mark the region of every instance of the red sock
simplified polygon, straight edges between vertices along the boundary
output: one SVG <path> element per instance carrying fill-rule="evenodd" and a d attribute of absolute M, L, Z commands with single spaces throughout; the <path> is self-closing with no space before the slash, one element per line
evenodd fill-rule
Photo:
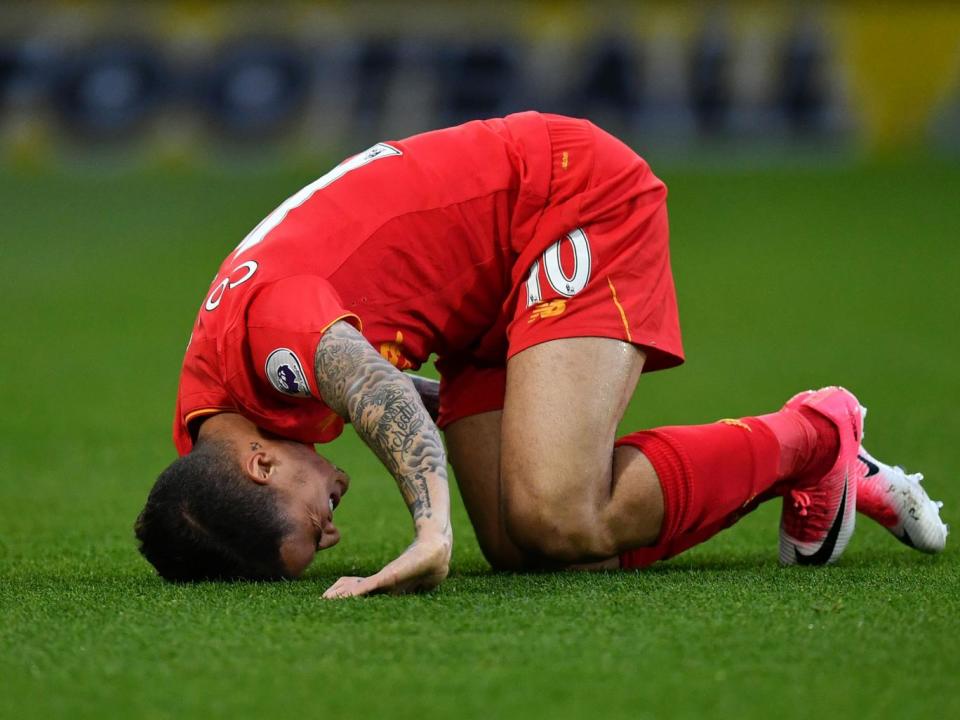
<path fill-rule="evenodd" d="M 734 524 L 741 517 L 751 512 L 760 502 L 759 498 L 741 512 L 728 515 L 723 521 L 707 526 L 696 531 L 679 536 L 669 541 L 662 541 L 652 546 L 638 548 L 620 553 L 620 567 L 626 569 L 642 568 L 675 556 L 709 539 L 721 531 Z"/>
<path fill-rule="evenodd" d="M 835 456 L 838 441 L 836 427 L 815 412 L 785 410 L 760 417 L 721 421 L 713 424 L 663 428 L 631 434 L 619 439 L 616 445 L 631 445 L 641 451 L 654 467 L 663 492 L 664 516 L 659 538 L 654 546 L 627 551 L 620 555 L 621 568 L 643 567 L 680 553 L 710 538 L 754 509 L 763 501 L 780 493 L 784 480 Z"/>
<path fill-rule="evenodd" d="M 708 425 L 669 427 L 635 433 L 619 439 L 617 445 L 631 445 L 643 452 L 657 473 L 664 496 L 664 516 L 659 539 L 654 546 L 621 553 L 621 568 L 642 567 L 675 555 L 705 540 L 734 523 L 765 500 L 779 493 L 778 483 L 836 453 L 838 436 L 830 422 L 815 413 L 783 411 L 761 417 L 722 421 Z"/>
<path fill-rule="evenodd" d="M 798 410 L 787 409 L 758 417 L 776 436 L 780 446 L 780 461 L 778 467 L 778 480 L 785 480 L 826 461 L 833 462 L 839 449 L 839 438 L 837 430 L 831 422 L 818 413 L 805 408 Z"/>

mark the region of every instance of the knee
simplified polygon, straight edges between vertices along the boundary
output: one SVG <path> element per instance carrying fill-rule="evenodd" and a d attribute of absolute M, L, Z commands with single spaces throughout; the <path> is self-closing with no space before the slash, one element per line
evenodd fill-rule
<path fill-rule="evenodd" d="M 504 517 L 507 534 L 518 547 L 534 556 L 558 563 L 575 563 L 612 557 L 617 554 L 615 543 L 600 520 L 598 509 L 591 507 L 587 497 L 558 497 L 548 492 L 537 491 L 538 484 L 530 478 L 526 478 L 525 486 L 507 494 L 505 498 Z"/>
<path fill-rule="evenodd" d="M 514 572 L 536 567 L 535 559 L 515 545 L 509 537 L 504 536 L 493 538 L 484 537 L 478 532 L 477 538 L 482 554 L 493 570 L 497 571 Z"/>
<path fill-rule="evenodd" d="M 537 564 L 534 558 L 522 552 L 517 548 L 486 547 L 481 544 L 481 550 L 486 560 L 494 571 L 507 572 L 518 572 L 535 568 Z"/>

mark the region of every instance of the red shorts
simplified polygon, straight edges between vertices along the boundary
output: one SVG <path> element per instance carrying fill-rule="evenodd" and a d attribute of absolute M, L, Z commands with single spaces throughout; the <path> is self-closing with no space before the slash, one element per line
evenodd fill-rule
<path fill-rule="evenodd" d="M 674 284 L 670 264 L 665 185 L 650 172 L 649 165 L 624 144 L 587 121 L 545 115 L 551 146 L 551 178 L 547 203 L 537 223 L 535 235 L 520 254 L 512 277 L 514 285 L 499 321 L 478 344 L 478 353 L 439 359 L 437 365 L 441 375 L 440 428 L 464 417 L 503 408 L 507 360 L 525 349 L 550 340 L 575 337 L 608 337 L 632 343 L 646 351 L 645 372 L 677 366 L 684 361 Z"/>

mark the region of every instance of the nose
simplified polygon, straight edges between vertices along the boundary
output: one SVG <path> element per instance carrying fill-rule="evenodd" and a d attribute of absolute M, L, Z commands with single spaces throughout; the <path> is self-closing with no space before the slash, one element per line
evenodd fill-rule
<path fill-rule="evenodd" d="M 350 484 L 350 480 L 349 476 L 346 472 L 339 468 L 337 468 L 337 478 L 342 488 L 341 495 L 346 494 Z"/>

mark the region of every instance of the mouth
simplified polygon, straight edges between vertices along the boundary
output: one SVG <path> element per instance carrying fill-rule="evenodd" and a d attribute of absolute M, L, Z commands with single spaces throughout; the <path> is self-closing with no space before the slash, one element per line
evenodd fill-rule
<path fill-rule="evenodd" d="M 339 505 L 349 486 L 349 479 L 343 471 L 335 467 L 336 473 L 331 491 L 328 497 L 328 507 L 331 519 L 334 511 Z"/>

